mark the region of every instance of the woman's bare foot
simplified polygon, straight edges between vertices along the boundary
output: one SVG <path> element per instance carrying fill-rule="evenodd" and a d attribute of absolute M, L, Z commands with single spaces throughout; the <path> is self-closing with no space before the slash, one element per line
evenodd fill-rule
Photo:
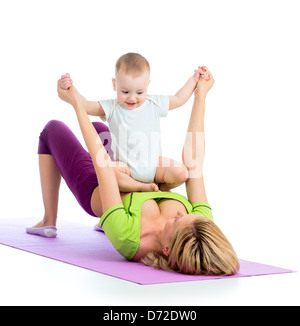
<path fill-rule="evenodd" d="M 57 235 L 57 229 L 55 225 L 53 223 L 51 224 L 48 223 L 43 220 L 31 227 L 26 227 L 26 233 L 33 235 L 36 235 L 48 238 L 55 238 Z"/>
<path fill-rule="evenodd" d="M 97 231 L 104 232 L 101 225 L 100 226 L 100 222 L 95 225 L 94 226 L 94 230 Z"/>
<path fill-rule="evenodd" d="M 35 225 L 31 227 L 34 228 L 40 228 L 50 226 L 54 226 L 56 225 L 56 221 L 55 223 L 52 219 L 45 219 L 45 218 L 43 219 Z"/>

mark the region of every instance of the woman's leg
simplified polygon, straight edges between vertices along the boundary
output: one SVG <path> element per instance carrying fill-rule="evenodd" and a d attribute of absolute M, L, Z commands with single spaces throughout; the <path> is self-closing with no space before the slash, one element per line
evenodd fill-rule
<path fill-rule="evenodd" d="M 59 191 L 60 184 L 61 180 L 61 175 L 53 159 L 52 155 L 41 154 L 39 157 L 40 181 L 41 181 L 42 196 L 44 205 L 44 215 L 43 220 L 36 224 L 34 227 L 37 228 L 53 225 L 54 226 L 56 225 L 58 205 Z"/>
<path fill-rule="evenodd" d="M 97 179 L 91 158 L 88 152 L 84 149 L 71 130 L 61 121 L 51 120 L 45 127 L 41 133 L 39 140 L 39 145 L 38 149 L 40 174 L 43 201 L 45 210 L 43 219 L 33 227 L 37 229 L 56 225 L 58 204 L 59 188 L 62 176 L 79 203 L 83 207 L 85 211 L 91 215 L 96 216 L 92 210 L 90 204 L 91 198 L 93 191 L 98 185 Z M 97 130 L 100 134 L 103 130 L 103 142 L 107 136 L 104 132 L 109 132 L 106 125 L 99 123 Z M 35 234 L 44 235 L 37 232 L 31 228 L 27 228 L 27 232 Z M 111 145 L 107 144 L 108 148 Z"/>

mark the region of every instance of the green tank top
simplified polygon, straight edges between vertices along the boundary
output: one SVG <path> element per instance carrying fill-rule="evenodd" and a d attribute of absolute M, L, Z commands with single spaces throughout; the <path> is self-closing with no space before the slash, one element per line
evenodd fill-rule
<path fill-rule="evenodd" d="M 183 196 L 179 194 L 170 192 L 135 192 L 128 195 L 122 199 L 122 204 L 110 207 L 102 216 L 100 220 L 100 224 L 111 243 L 120 254 L 129 260 L 135 255 L 139 247 L 140 239 L 141 212 L 142 204 L 149 199 L 153 199 L 158 202 L 163 199 L 172 199 L 181 202 L 185 207 L 188 214 L 199 214 L 213 220 L 210 204 L 203 202 L 197 202 L 192 204 Z"/>

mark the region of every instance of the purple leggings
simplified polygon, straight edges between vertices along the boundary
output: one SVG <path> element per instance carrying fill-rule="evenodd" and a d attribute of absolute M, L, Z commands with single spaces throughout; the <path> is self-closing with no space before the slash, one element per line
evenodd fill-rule
<path fill-rule="evenodd" d="M 94 190 L 98 185 L 97 177 L 90 154 L 86 151 L 73 133 L 66 124 L 57 120 L 51 120 L 46 125 L 40 135 L 39 139 L 38 154 L 47 154 L 52 155 L 56 165 L 62 176 L 79 203 L 86 212 L 92 216 L 96 216 L 92 211 L 90 203 L 92 194 Z M 111 139 L 109 129 L 104 123 L 98 122 L 93 122 L 93 124 L 100 137 L 107 152 L 113 161 L 113 153 L 111 149 Z"/>

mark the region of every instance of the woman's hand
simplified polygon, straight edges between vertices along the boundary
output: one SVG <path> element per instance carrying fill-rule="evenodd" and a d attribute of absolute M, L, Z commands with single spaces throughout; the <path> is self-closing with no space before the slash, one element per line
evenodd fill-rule
<path fill-rule="evenodd" d="M 73 107 L 80 102 L 80 95 L 76 89 L 73 85 L 70 85 L 66 90 L 66 83 L 61 79 L 59 79 L 57 85 L 57 90 L 59 98 L 60 98 L 64 101 L 72 105 Z"/>
<path fill-rule="evenodd" d="M 198 95 L 206 96 L 208 92 L 212 87 L 215 81 L 210 71 L 206 68 L 206 73 L 209 77 L 203 78 L 205 77 L 200 76 L 200 78 L 197 84 L 197 87 L 195 91 L 195 96 Z"/>
<path fill-rule="evenodd" d="M 199 81 L 200 77 L 201 77 L 207 80 L 210 78 L 209 73 L 206 66 L 198 66 L 198 69 L 196 70 L 194 70 L 194 77 L 197 83 Z"/>
<path fill-rule="evenodd" d="M 71 78 L 69 73 L 65 73 L 67 74 L 61 76 L 60 80 L 60 84 L 62 88 L 66 90 L 70 88 L 73 84 L 73 80 Z"/>

